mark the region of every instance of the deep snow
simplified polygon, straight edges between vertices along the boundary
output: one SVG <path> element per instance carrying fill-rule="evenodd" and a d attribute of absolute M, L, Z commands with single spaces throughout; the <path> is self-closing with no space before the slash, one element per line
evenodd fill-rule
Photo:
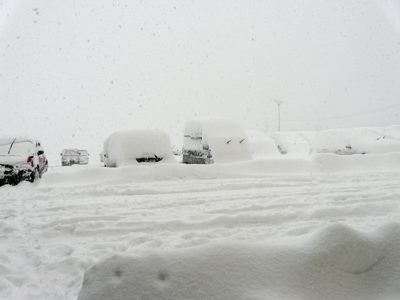
<path fill-rule="evenodd" d="M 210 299 L 220 290 L 221 299 L 285 299 L 290 298 L 317 299 L 327 291 L 331 299 L 387 297 L 398 297 L 398 231 L 400 187 L 400 153 L 344 156 L 328 154 L 315 155 L 305 158 L 283 156 L 279 158 L 238 163 L 201 166 L 188 166 L 177 164 L 134 166 L 112 169 L 95 166 L 75 166 L 68 168 L 51 168 L 38 185 L 23 183 L 16 187 L 6 186 L 0 187 L 0 240 L 0 299 L 77 299 L 83 282 L 84 272 L 96 263 L 101 271 L 108 266 L 133 265 L 138 268 L 126 271 L 121 283 L 129 283 L 135 278 L 155 278 L 154 284 L 166 289 L 164 299 L 188 299 L 189 292 L 201 291 L 204 299 Z M 108 273 L 86 273 L 92 285 L 86 285 L 81 297 L 86 300 L 100 287 L 92 282 L 96 276 L 105 276 L 104 287 L 109 280 L 115 283 Z M 138 295 L 149 295 L 149 299 L 154 299 L 157 291 L 151 283 L 145 280 L 128 287 Z M 173 298 L 180 282 L 191 281 L 194 290 L 182 289 L 181 298 Z M 225 262 L 229 262 L 233 271 L 222 278 L 218 275 L 225 272 Z M 266 284 L 257 277 L 258 273 L 272 280 L 273 284 Z M 156 279 L 160 271 L 166 271 L 160 278 L 170 278 L 171 283 Z M 123 256 L 128 258 L 104 261 L 114 255 Z M 195 280 L 207 271 L 203 281 Z M 158 265 L 153 261 L 154 256 L 161 260 Z"/>
<path fill-rule="evenodd" d="M 272 137 L 283 152 L 292 155 L 306 155 L 314 153 L 332 153 L 343 154 L 381 153 L 400 152 L 400 126 L 388 126 L 386 127 L 374 127 L 352 128 L 347 128 L 312 131 L 303 131 L 281 132 L 273 133 Z"/>
<path fill-rule="evenodd" d="M 316 299 L 398 299 L 400 292 L 400 224 L 380 228 L 375 232 L 362 233 L 340 224 L 327 225 L 315 233 L 294 238 L 287 242 L 273 241 L 257 243 L 221 243 L 189 249 L 158 251 L 150 255 L 137 255 L 133 257 L 115 256 L 91 268 L 85 275 L 79 300 L 163 299 L 167 300 L 186 299 L 200 300 L 207 299 Z"/>
<path fill-rule="evenodd" d="M 363 129 L 315 132 L 277 133 L 271 139 L 257 132 L 249 132 L 248 145 L 254 159 L 235 163 L 207 165 L 182 165 L 171 159 L 172 163 L 129 165 L 118 168 L 103 168 L 100 164 L 92 166 L 52 167 L 39 183 L 0 187 L 0 299 L 45 299 L 86 300 L 139 299 L 308 299 L 398 299 L 400 295 L 400 208 L 400 153 L 398 148 L 399 127 L 380 129 Z M 352 150 L 361 149 L 369 154 L 341 155 L 329 154 L 350 144 Z M 276 142 L 289 155 L 282 155 L 273 147 Z M 161 147 L 169 153 L 171 148 Z"/>

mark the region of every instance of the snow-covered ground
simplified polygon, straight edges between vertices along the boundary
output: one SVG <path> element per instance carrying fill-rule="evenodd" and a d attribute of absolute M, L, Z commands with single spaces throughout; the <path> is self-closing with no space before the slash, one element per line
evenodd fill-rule
<path fill-rule="evenodd" d="M 325 153 L 348 154 L 400 152 L 400 126 L 392 125 L 394 126 L 378 127 L 344 128 L 314 131 L 299 131 L 277 132 L 271 135 L 282 152 L 292 155 L 306 155 L 312 153 Z"/>
<path fill-rule="evenodd" d="M 400 295 L 400 245 L 399 241 L 400 153 L 344 156 L 327 154 L 309 156 L 305 159 L 287 157 L 224 165 L 192 166 L 177 164 L 168 165 L 134 166 L 112 169 L 95 166 L 52 167 L 38 185 L 23 183 L 16 187 L 6 186 L 0 188 L 0 299 L 77 299 L 83 282 L 84 271 L 100 262 L 96 272 L 88 272 L 80 299 L 124 299 L 123 291 L 133 293 L 139 299 L 221 299 L 397 299 Z M 113 255 L 123 255 L 110 261 L 102 262 Z"/>

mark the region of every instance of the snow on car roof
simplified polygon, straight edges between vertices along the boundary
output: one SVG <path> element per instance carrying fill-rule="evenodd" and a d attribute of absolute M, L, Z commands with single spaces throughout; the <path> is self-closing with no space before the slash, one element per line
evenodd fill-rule
<path fill-rule="evenodd" d="M 34 143 L 35 142 L 39 142 L 38 140 L 26 137 L 0 137 L 0 145 L 8 144 L 13 142 L 15 139 L 15 142 L 30 142 Z"/>
<path fill-rule="evenodd" d="M 132 130 L 118 131 L 111 134 L 104 144 L 104 151 L 108 154 L 109 160 L 120 164 L 128 162 L 136 162 L 136 159 L 141 157 L 145 154 L 151 153 L 151 154 L 161 158 L 165 161 L 174 161 L 170 139 L 168 135 L 162 131 L 149 129 L 134 129 Z"/>

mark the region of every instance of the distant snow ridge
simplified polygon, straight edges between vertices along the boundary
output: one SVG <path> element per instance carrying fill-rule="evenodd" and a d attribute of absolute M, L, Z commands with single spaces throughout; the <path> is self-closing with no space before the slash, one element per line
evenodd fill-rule
<path fill-rule="evenodd" d="M 362 233 L 340 224 L 333 224 L 305 239 L 295 238 L 290 244 L 284 242 L 248 244 L 233 243 L 158 252 L 144 257 L 129 257 L 115 256 L 94 266 L 86 272 L 78 300 L 163 299 L 167 300 L 208 299 L 352 299 L 400 299 L 400 225 L 394 224 L 388 225 L 373 233 Z"/>
<path fill-rule="evenodd" d="M 271 135 L 282 153 L 291 155 L 302 156 L 314 153 L 354 154 L 387 153 L 396 152 L 400 152 L 400 131 L 398 126 L 390 126 L 386 127 L 354 128 L 334 129 L 314 131 L 277 132 Z"/>

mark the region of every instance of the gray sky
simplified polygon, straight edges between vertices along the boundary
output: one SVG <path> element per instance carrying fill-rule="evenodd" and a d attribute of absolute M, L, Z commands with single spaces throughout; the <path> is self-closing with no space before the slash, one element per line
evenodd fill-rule
<path fill-rule="evenodd" d="M 175 143 L 180 143 L 184 121 L 195 118 L 221 118 L 237 120 L 246 128 L 272 131 L 276 129 L 276 109 L 273 99 L 282 99 L 282 128 L 287 130 L 400 124 L 400 0 L 337 0 L 333 1 L 313 0 L 201 0 L 195 1 L 73 0 L 0 0 L 0 101 L 1 107 L 0 134 L 16 132 L 38 136 L 47 147 L 50 157 L 58 160 L 57 156 L 63 146 L 86 148 L 94 154 L 98 153 L 105 138 L 115 130 L 139 127 L 159 127 L 168 132 Z"/>

